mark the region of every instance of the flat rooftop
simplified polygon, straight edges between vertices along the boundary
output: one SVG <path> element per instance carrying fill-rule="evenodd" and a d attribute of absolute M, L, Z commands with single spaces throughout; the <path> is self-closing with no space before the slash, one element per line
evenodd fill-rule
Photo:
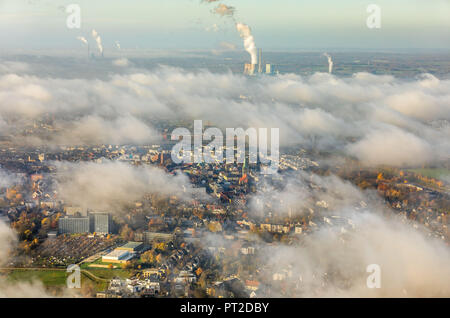
<path fill-rule="evenodd" d="M 137 249 L 143 245 L 143 243 L 141 242 L 129 242 L 124 245 L 117 248 L 119 250 L 133 250 L 133 251 Z"/>
<path fill-rule="evenodd" d="M 110 259 L 115 260 L 119 260 L 128 258 L 131 256 L 127 250 L 120 250 L 116 249 L 114 250 L 108 254 L 102 257 L 102 259 L 106 259 L 108 260 Z"/>

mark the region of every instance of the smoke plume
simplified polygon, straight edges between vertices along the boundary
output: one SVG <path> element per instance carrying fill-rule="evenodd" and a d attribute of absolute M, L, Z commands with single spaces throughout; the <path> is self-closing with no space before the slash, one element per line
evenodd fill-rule
<path fill-rule="evenodd" d="M 84 44 L 88 45 L 88 42 L 86 38 L 82 36 L 79 36 L 76 38 Z"/>
<path fill-rule="evenodd" d="M 241 23 L 237 23 L 236 26 L 237 31 L 239 32 L 240 36 L 244 41 L 244 47 L 247 52 L 251 55 L 251 62 L 252 64 L 256 64 L 258 63 L 257 50 L 253 35 L 252 35 L 250 27 L 248 25 Z"/>
<path fill-rule="evenodd" d="M 213 12 L 223 17 L 226 16 L 232 17 L 233 16 L 235 12 L 235 8 L 231 6 L 228 6 L 224 4 L 219 4 L 218 6 L 214 8 Z"/>
<path fill-rule="evenodd" d="M 333 61 L 331 57 L 328 53 L 326 53 L 322 54 L 326 57 L 327 57 L 329 68 L 328 72 L 331 74 L 333 70 Z"/>
<path fill-rule="evenodd" d="M 98 33 L 94 28 L 92 31 L 92 36 L 96 42 L 98 50 L 99 50 L 100 55 L 104 54 L 103 53 L 103 49 L 102 42 L 101 38 Z"/>

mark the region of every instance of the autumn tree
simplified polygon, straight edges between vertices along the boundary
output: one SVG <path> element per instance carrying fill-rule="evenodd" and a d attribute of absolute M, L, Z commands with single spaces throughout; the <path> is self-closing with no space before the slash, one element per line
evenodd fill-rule
<path fill-rule="evenodd" d="M 155 261 L 155 257 L 153 253 L 154 252 L 150 250 L 145 252 L 141 255 L 141 260 L 143 263 L 147 263 L 150 264 L 154 262 Z"/>
<path fill-rule="evenodd" d="M 132 229 L 127 225 L 129 224 L 126 224 L 121 228 L 120 233 L 121 238 L 128 241 L 132 241 L 134 238 L 134 233 Z"/>

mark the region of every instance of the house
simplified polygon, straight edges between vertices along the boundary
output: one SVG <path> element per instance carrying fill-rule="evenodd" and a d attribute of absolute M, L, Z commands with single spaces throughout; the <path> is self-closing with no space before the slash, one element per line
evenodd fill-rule
<path fill-rule="evenodd" d="M 181 282 L 188 283 L 195 283 L 197 279 L 195 275 L 192 272 L 188 271 L 180 271 L 180 272 L 178 276 L 175 280 L 177 283 L 183 283 Z"/>
<path fill-rule="evenodd" d="M 259 287 L 259 285 L 260 285 L 258 281 L 250 280 L 246 280 L 245 283 L 246 288 L 249 290 L 253 291 L 257 291 Z"/>

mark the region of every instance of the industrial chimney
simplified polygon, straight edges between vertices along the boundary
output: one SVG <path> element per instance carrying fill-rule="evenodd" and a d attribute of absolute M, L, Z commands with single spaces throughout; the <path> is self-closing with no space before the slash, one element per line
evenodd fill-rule
<path fill-rule="evenodd" d="M 262 49 L 259 49 L 259 60 L 258 73 L 260 73 L 261 75 L 262 71 Z"/>

